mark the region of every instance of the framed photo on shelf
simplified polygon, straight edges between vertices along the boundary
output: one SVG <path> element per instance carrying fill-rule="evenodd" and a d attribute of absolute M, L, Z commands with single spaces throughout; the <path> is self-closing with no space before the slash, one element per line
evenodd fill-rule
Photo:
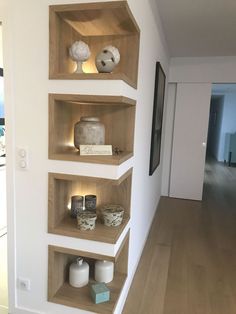
<path fill-rule="evenodd" d="M 156 62 L 156 72 L 155 79 L 154 96 L 153 113 L 152 126 L 151 145 L 150 156 L 149 175 L 151 176 L 160 163 L 161 141 L 162 128 L 163 112 L 164 106 L 165 84 L 166 77 L 164 72 L 161 66 L 160 62 Z"/>

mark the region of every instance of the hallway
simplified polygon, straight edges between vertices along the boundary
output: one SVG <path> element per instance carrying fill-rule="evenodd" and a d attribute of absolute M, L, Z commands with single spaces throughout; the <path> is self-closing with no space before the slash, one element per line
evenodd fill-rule
<path fill-rule="evenodd" d="M 236 168 L 229 168 L 221 164 L 210 161 L 206 167 L 203 202 L 174 199 L 163 197 L 160 202 L 144 251 L 124 308 L 123 314 L 236 314 L 236 308 L 236 174 Z"/>

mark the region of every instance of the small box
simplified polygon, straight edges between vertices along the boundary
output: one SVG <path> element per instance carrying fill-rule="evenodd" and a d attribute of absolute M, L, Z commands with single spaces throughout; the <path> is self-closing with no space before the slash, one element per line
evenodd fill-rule
<path fill-rule="evenodd" d="M 110 297 L 110 291 L 106 285 L 104 284 L 106 283 L 98 283 L 96 284 L 92 284 L 90 289 L 91 295 L 92 298 L 95 304 L 97 304 L 109 301 Z"/>

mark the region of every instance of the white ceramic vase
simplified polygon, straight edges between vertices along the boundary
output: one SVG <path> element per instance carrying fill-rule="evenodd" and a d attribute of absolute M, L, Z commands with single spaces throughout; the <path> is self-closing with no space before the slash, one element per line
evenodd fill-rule
<path fill-rule="evenodd" d="M 69 282 L 71 286 L 78 288 L 82 287 L 87 285 L 89 281 L 89 266 L 80 256 L 75 262 L 70 265 L 69 274 Z"/>

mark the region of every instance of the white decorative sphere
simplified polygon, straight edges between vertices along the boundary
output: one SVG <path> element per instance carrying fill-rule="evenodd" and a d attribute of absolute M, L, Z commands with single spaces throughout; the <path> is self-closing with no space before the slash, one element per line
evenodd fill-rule
<path fill-rule="evenodd" d="M 106 50 L 112 53 L 114 58 L 115 64 L 117 65 L 119 63 L 120 59 L 120 55 L 119 50 L 115 47 L 111 45 L 104 47 L 103 50 L 104 51 Z"/>
<path fill-rule="evenodd" d="M 87 60 L 90 57 L 91 53 L 88 45 L 82 41 L 77 41 L 72 44 L 72 45 L 69 49 L 69 53 L 72 60 L 77 62 L 79 61 L 83 62 Z"/>

